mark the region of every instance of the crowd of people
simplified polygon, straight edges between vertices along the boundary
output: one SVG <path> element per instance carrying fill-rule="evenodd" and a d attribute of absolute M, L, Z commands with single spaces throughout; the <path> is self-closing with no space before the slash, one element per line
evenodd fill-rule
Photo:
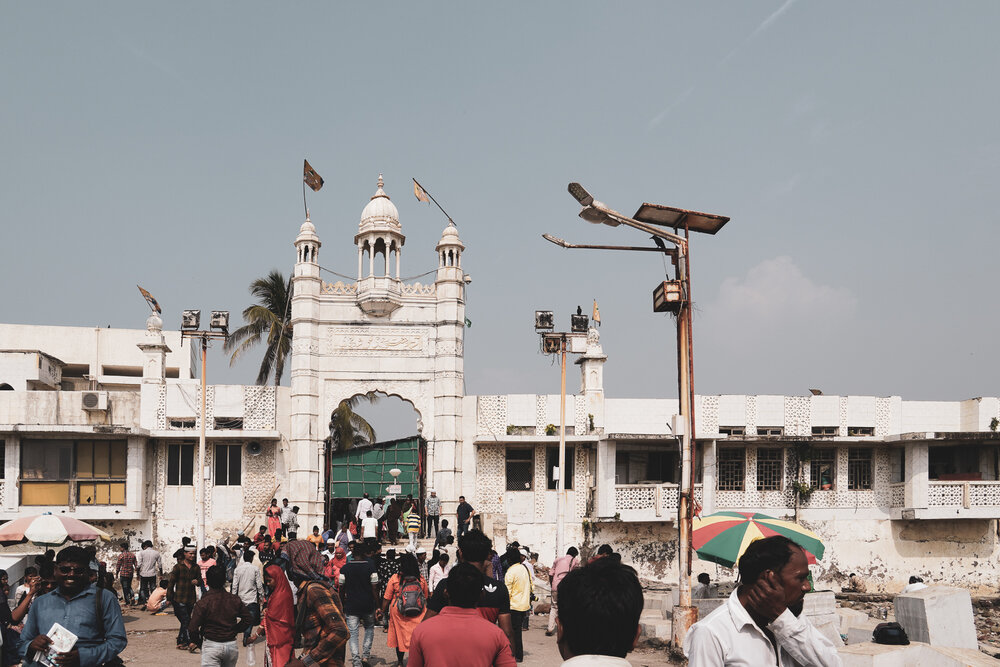
<path fill-rule="evenodd" d="M 200 654 L 201 664 L 235 667 L 242 649 L 252 665 L 255 646 L 262 637 L 267 666 L 345 665 L 349 644 L 352 667 L 369 667 L 377 631 L 395 652 L 398 667 L 514 665 L 524 659 L 522 636 L 535 595 L 536 575 L 548 575 L 553 600 L 546 636 L 556 634 L 560 652 L 572 665 L 574 656 L 599 655 L 618 661 L 633 647 L 643 602 L 636 572 L 622 563 L 606 544 L 585 567 L 572 547 L 547 570 L 536 566 L 538 555 L 514 541 L 500 555 L 484 532 L 470 525 L 474 509 L 457 514 L 457 539 L 431 493 L 425 505 L 428 516 L 421 518 L 416 501 L 401 501 L 398 521 L 410 533 L 434 533 L 431 554 L 409 539 L 396 550 L 383 511 L 378 519 L 374 516 L 381 499 L 360 498 L 355 519 L 326 532 L 316 527 L 302 540 L 297 533 L 297 508 L 273 501 L 257 534 L 201 547 L 184 537 L 169 570 L 149 540 L 133 553 L 125 542 L 109 563 L 99 561 L 94 547 L 70 546 L 38 558 L 35 566 L 25 570 L 25 583 L 15 591 L 15 609 L 0 604 L 4 665 L 51 663 L 65 667 L 123 664 L 118 656 L 127 644 L 122 609 L 144 609 L 159 616 L 172 612 L 178 623 L 176 649 Z M 71 650 L 56 654 L 50 631 L 56 621 L 79 638 Z M 0 586 L 10 595 L 6 574 L 0 571 Z M 619 664 L 602 660 L 585 664 Z"/>

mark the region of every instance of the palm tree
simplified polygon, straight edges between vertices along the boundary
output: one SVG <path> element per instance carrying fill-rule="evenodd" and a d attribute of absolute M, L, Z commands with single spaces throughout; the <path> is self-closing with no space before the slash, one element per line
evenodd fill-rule
<path fill-rule="evenodd" d="M 251 283 L 249 292 L 258 302 L 243 310 L 242 314 L 246 324 L 232 332 L 224 345 L 224 350 L 231 353 L 231 366 L 247 351 L 266 338 L 266 347 L 256 380 L 257 385 L 267 384 L 269 377 L 273 375 L 274 385 L 279 385 L 291 350 L 292 328 L 290 321 L 290 304 L 292 293 L 291 279 L 287 281 L 279 270 L 273 270 L 264 278 L 258 278 Z"/>
<path fill-rule="evenodd" d="M 347 450 L 357 446 L 366 446 L 376 443 L 376 434 L 374 428 L 361 416 L 353 411 L 363 399 L 373 404 L 379 400 L 376 392 L 370 392 L 366 394 L 359 394 L 341 401 L 331 414 L 330 431 L 330 443 L 332 451 Z"/>

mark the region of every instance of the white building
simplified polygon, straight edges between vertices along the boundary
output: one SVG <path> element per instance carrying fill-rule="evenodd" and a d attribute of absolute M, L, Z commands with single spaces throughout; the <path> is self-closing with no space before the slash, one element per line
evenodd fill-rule
<path fill-rule="evenodd" d="M 444 513 L 452 513 L 460 493 L 470 499 L 497 543 L 517 539 L 552 559 L 556 519 L 555 464 L 559 437 L 546 431 L 560 420 L 558 395 L 463 395 L 465 298 L 464 246 L 454 225 L 446 227 L 435 249 L 438 267 L 432 284 L 407 284 L 400 279 L 404 237 L 398 213 L 379 177 L 376 192 L 364 208 L 354 242 L 358 250 L 357 281 L 328 283 L 319 276 L 320 236 L 310 219 L 302 223 L 295 245 L 291 387 L 209 386 L 207 393 L 207 535 L 253 529 L 271 497 L 286 497 L 301 508 L 300 525 L 322 524 L 326 504 L 324 443 L 332 410 L 342 399 L 374 391 L 408 400 L 419 415 L 418 430 L 427 443 L 424 481 L 444 499 Z M 794 518 L 816 531 L 828 544 L 816 580 L 837 586 L 850 571 L 864 574 L 874 586 L 897 591 L 910 574 L 978 589 L 1000 585 L 999 399 L 981 398 L 950 402 L 903 401 L 899 396 L 696 396 L 696 497 L 704 513 L 728 509 Z M 0 391 L 0 473 L 0 519 L 44 511 L 70 514 L 105 527 L 114 533 L 170 545 L 195 532 L 194 482 L 200 398 L 188 344 L 153 315 L 144 331 L 0 325 Z M 578 393 L 567 397 L 566 542 L 590 547 L 609 542 L 648 576 L 675 579 L 679 446 L 669 427 L 678 410 L 676 399 L 606 399 L 603 388 L 604 354 L 597 329 L 589 330 Z M 716 566 L 695 561 L 696 569 Z"/>

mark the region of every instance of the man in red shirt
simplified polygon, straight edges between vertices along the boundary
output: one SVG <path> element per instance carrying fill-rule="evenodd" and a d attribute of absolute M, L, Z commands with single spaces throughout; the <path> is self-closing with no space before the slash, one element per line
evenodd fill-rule
<path fill-rule="evenodd" d="M 436 667 L 515 667 L 516 662 L 511 651 L 509 640 L 503 630 L 483 618 L 475 608 L 483 589 L 483 574 L 471 564 L 463 563 L 453 567 L 444 583 L 448 605 L 442 608 L 439 614 L 419 624 L 413 632 L 410 645 L 408 667 L 422 667 L 429 665 Z"/>
<path fill-rule="evenodd" d="M 579 553 L 576 547 L 571 546 L 567 551 L 566 555 L 557 558 L 553 564 L 550 574 L 551 598 L 551 606 L 546 636 L 552 636 L 556 631 L 557 608 L 558 601 L 557 596 L 558 585 L 567 574 L 573 569 L 579 566 Z"/>

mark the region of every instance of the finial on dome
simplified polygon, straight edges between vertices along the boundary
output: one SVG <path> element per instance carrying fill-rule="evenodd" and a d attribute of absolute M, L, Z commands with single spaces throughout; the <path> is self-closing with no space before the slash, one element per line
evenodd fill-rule
<path fill-rule="evenodd" d="M 306 222 L 310 222 L 310 213 L 308 207 L 306 210 Z"/>
<path fill-rule="evenodd" d="M 378 189 L 379 188 L 383 188 L 384 186 L 383 174 L 380 171 L 377 184 Z"/>

